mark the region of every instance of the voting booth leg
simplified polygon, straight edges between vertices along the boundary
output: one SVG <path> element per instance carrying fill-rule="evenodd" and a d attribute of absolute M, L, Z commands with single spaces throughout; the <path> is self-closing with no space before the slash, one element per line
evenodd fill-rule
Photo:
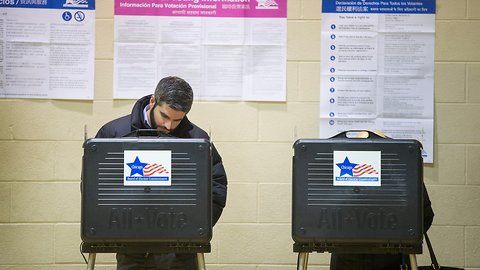
<path fill-rule="evenodd" d="M 96 256 L 96 253 L 89 253 L 88 261 L 87 266 L 87 270 L 93 270 L 94 268 Z"/>
<path fill-rule="evenodd" d="M 204 253 L 197 253 L 197 266 L 198 270 L 206 270 L 205 262 L 204 257 Z"/>
<path fill-rule="evenodd" d="M 416 257 L 416 255 L 414 254 L 410 254 L 409 256 L 411 267 L 412 270 L 418 270 L 417 262 Z"/>
<path fill-rule="evenodd" d="M 307 252 L 300 252 L 298 253 L 297 270 L 305 270 L 307 269 L 308 261 L 308 257 L 309 253 Z"/>

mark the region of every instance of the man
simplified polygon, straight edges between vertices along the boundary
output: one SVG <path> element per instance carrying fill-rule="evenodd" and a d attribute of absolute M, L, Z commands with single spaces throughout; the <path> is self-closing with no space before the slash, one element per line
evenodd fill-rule
<path fill-rule="evenodd" d="M 114 120 L 104 125 L 97 133 L 96 138 L 113 138 L 126 136 L 140 129 L 154 129 L 178 138 L 209 138 L 207 133 L 189 121 L 186 115 L 190 110 L 193 102 L 193 91 L 189 84 L 179 77 L 171 76 L 161 79 L 156 88 L 154 94 L 143 97 L 136 102 L 130 114 Z M 146 269 L 197 269 L 196 254 L 125 254 L 117 253 L 117 270 Z M 213 225 L 217 222 L 226 203 L 227 179 L 220 155 L 212 144 L 212 194 L 213 200 L 212 218 Z"/>

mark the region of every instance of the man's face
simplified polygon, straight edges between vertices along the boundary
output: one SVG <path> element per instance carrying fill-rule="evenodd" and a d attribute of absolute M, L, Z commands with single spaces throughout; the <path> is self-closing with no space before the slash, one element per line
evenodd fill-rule
<path fill-rule="evenodd" d="M 147 113 L 147 115 L 150 115 L 150 110 L 153 110 L 153 119 L 150 119 L 151 124 L 154 120 L 158 130 L 165 133 L 169 133 L 175 129 L 180 123 L 186 114 L 185 112 L 176 110 L 171 108 L 171 107 L 164 103 L 161 105 L 157 104 L 155 107 L 155 100 L 152 94 L 150 101 L 150 109 Z"/>

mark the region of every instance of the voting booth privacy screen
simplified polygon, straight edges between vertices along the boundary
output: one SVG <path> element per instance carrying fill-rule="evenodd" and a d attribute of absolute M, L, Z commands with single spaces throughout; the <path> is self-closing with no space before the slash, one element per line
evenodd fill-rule
<path fill-rule="evenodd" d="M 349 138 L 345 132 L 329 139 L 299 139 L 294 143 L 293 170 L 293 182 L 292 237 L 295 242 L 294 249 L 310 247 L 310 251 L 361 253 L 421 253 L 423 233 L 423 163 L 421 154 L 422 148 L 417 140 L 397 140 L 381 137 L 369 132 L 368 138 Z"/>
<path fill-rule="evenodd" d="M 98 138 L 87 140 L 84 145 L 82 176 L 82 185 L 81 238 L 86 243 L 163 243 L 209 243 L 212 235 L 211 206 L 211 146 L 208 140 L 202 139 L 152 138 L 117 138 L 111 139 Z"/>

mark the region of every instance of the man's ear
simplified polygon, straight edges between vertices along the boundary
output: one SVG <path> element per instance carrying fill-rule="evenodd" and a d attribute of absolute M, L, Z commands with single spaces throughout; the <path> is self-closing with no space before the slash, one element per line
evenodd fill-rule
<path fill-rule="evenodd" d="M 152 108 L 155 103 L 155 99 L 154 95 L 151 95 L 149 102 L 151 106 Z"/>

